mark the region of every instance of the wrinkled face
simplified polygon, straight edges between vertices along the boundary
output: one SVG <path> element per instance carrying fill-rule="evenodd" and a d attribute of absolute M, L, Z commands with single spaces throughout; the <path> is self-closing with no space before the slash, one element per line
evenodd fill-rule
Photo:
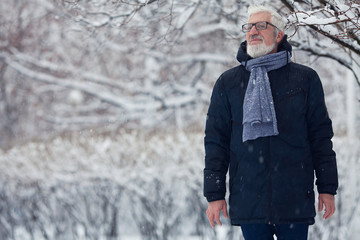
<path fill-rule="evenodd" d="M 254 25 L 250 31 L 246 33 L 247 46 L 249 55 L 254 58 L 268 54 L 277 52 L 277 47 L 283 36 L 283 34 L 280 30 L 278 34 L 275 33 L 276 28 L 270 25 L 267 25 L 267 28 L 263 30 L 257 30 Z M 253 14 L 249 18 L 248 23 L 254 23 L 262 21 L 271 22 L 271 14 L 267 12 L 261 12 Z"/>

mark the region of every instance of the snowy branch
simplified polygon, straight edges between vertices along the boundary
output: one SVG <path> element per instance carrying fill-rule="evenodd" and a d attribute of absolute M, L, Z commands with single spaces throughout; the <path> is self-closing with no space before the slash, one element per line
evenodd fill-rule
<path fill-rule="evenodd" d="M 298 28 L 300 26 L 307 26 L 327 37 L 333 41 L 359 55 L 360 55 L 360 5 L 350 1 L 349 5 L 343 4 L 331 5 L 329 4 L 322 8 L 310 11 L 305 10 L 300 4 L 292 4 L 291 1 L 285 0 L 281 0 L 292 12 L 288 19 L 290 25 L 294 25 Z"/>
<path fill-rule="evenodd" d="M 99 3 L 95 3 L 93 7 L 90 3 L 83 3 L 80 1 L 68 1 L 62 0 L 65 7 L 70 9 L 70 13 L 74 10 L 76 14 L 74 17 L 75 21 L 84 23 L 86 25 L 97 28 L 101 28 L 111 24 L 115 26 L 119 27 L 126 24 L 130 22 L 139 11 L 143 8 L 149 5 L 158 1 L 158 0 L 137 1 L 132 3 L 130 2 L 119 0 L 108 3 L 104 2 L 99 6 Z M 98 11 L 99 7 L 105 9 L 102 11 Z M 89 10 L 89 8 L 93 9 L 95 10 Z M 115 11 L 111 10 L 109 9 L 115 9 Z"/>

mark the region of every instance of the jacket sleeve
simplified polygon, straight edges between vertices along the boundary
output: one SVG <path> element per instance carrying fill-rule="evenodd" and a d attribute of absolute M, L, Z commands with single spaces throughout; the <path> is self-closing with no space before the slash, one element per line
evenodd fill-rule
<path fill-rule="evenodd" d="M 314 71 L 314 75 L 310 81 L 310 85 L 307 98 L 308 106 L 307 116 L 309 140 L 310 141 L 312 156 L 316 177 L 316 184 L 319 193 L 326 193 L 335 195 L 338 187 L 338 178 L 336 158 L 331 139 L 333 135 L 332 123 L 328 115 L 327 109 L 325 104 L 323 87 L 317 74 Z"/>
<path fill-rule="evenodd" d="M 204 181 L 204 195 L 209 202 L 224 199 L 226 192 L 226 176 L 229 164 L 229 149 L 231 126 L 230 106 L 228 100 L 224 87 L 224 83 L 222 77 L 220 77 L 215 84 L 211 98 L 206 121 L 204 144 L 205 146 L 205 158 Z"/>

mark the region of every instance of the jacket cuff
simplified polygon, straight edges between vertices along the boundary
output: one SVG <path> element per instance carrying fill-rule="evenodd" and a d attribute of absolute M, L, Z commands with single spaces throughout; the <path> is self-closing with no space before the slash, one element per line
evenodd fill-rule
<path fill-rule="evenodd" d="M 317 186 L 318 192 L 320 194 L 328 194 L 335 195 L 337 194 L 336 190 L 337 192 L 337 186 L 327 185 L 329 186 Z"/>
<path fill-rule="evenodd" d="M 206 198 L 208 202 L 211 202 L 221 200 L 225 200 L 225 197 L 224 196 L 216 195 L 209 195 L 211 196 L 207 196 Z"/>
<path fill-rule="evenodd" d="M 226 191 L 226 172 L 225 174 L 221 172 L 209 170 L 204 169 L 204 195 L 207 199 L 208 202 L 225 199 Z"/>

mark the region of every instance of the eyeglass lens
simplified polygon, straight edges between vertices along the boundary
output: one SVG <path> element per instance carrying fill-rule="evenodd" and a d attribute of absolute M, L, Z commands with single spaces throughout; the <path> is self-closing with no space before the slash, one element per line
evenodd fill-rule
<path fill-rule="evenodd" d="M 258 22 L 256 23 L 251 23 L 243 25 L 243 30 L 246 31 L 250 31 L 254 25 L 257 31 L 258 30 L 263 30 L 267 28 L 267 22 Z"/>

